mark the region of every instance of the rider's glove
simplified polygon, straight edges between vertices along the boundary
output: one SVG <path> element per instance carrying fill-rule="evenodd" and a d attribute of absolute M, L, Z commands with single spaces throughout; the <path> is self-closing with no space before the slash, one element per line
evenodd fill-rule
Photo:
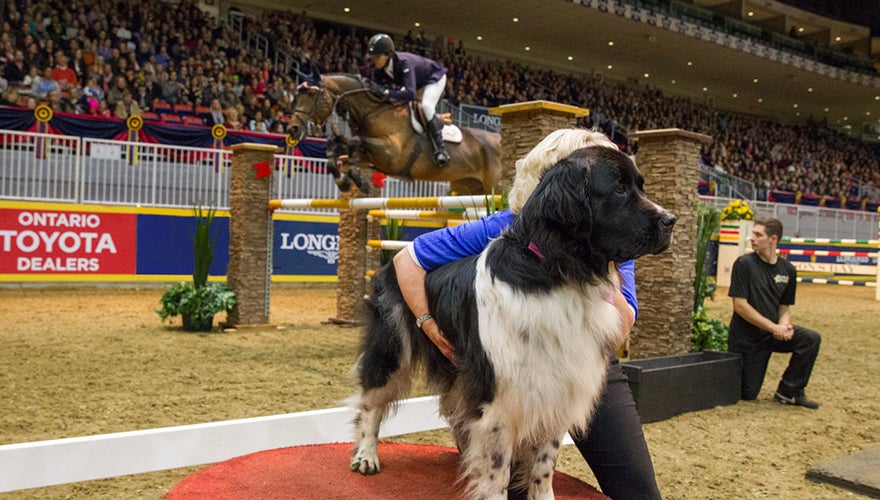
<path fill-rule="evenodd" d="M 371 91 L 378 96 L 383 97 L 387 97 L 389 93 L 388 89 L 384 86 L 380 84 L 375 82 L 371 82 Z"/>

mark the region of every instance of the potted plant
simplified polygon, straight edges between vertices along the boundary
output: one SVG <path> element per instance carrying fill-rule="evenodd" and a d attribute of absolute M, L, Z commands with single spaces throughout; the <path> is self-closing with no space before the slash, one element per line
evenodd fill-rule
<path fill-rule="evenodd" d="M 716 283 L 709 278 L 705 260 L 708 255 L 708 247 L 712 237 L 720 229 L 720 214 L 718 210 L 704 203 L 699 203 L 697 213 L 697 240 L 696 263 L 694 286 L 694 301 L 692 331 L 692 351 L 700 351 L 706 349 L 724 351 L 727 347 L 728 327 L 718 319 L 710 317 L 704 308 L 704 302 L 706 298 L 713 298 L 717 287 Z"/>
<path fill-rule="evenodd" d="M 215 209 L 209 209 L 206 213 L 199 205 L 195 210 L 196 227 L 193 237 L 194 269 L 192 282 L 181 282 L 174 285 L 165 292 L 160 300 L 161 308 L 156 311 L 163 321 L 178 314 L 182 316 L 183 327 L 184 331 L 203 332 L 210 331 L 213 327 L 213 319 L 216 314 L 224 311 L 229 312 L 236 303 L 235 293 L 222 283 L 207 281 L 209 270 L 213 261 L 215 236 L 212 232 Z"/>

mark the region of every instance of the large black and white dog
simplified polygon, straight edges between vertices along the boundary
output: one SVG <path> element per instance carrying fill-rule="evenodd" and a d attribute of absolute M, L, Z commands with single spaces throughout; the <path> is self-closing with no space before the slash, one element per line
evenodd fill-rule
<path fill-rule="evenodd" d="M 377 441 L 380 424 L 393 402 L 407 395 L 414 371 L 425 367 L 429 383 L 441 394 L 440 412 L 449 422 L 462 454 L 462 471 L 470 498 L 505 499 L 510 480 L 529 491 L 529 498 L 553 498 L 551 480 L 561 439 L 567 430 L 586 428 L 603 387 L 610 352 L 622 339 L 620 316 L 608 299 L 617 285 L 618 273 L 609 273 L 609 261 L 621 262 L 667 249 L 675 217 L 645 197 L 642 177 L 628 156 L 608 147 L 591 147 L 576 151 L 547 170 L 511 227 L 476 256 L 451 263 L 427 275 L 426 286 L 431 313 L 457 353 L 453 366 L 418 328 L 400 292 L 393 266 L 386 266 L 375 276 L 368 308 L 368 324 L 356 369 L 362 391 L 357 407 L 355 441 L 350 470 L 366 474 L 378 473 Z"/>

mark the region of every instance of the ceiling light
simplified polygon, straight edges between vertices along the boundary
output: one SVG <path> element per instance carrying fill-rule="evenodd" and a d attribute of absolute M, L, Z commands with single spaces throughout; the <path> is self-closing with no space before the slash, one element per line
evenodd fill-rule
<path fill-rule="evenodd" d="M 608 44 L 608 46 L 614 46 L 614 41 L 609 41 Z"/>
<path fill-rule="evenodd" d="M 348 7 L 346 7 L 342 10 L 344 10 L 344 12 L 348 13 L 350 12 L 350 8 Z"/>
<path fill-rule="evenodd" d="M 671 80 L 671 84 L 675 85 L 677 83 L 676 80 Z"/>
<path fill-rule="evenodd" d="M 804 32 L 804 28 L 802 27 L 801 27 L 796 30 L 800 33 Z"/>
<path fill-rule="evenodd" d="M 528 46 L 526 46 L 525 49 L 525 51 L 530 51 L 530 47 Z"/>
<path fill-rule="evenodd" d="M 874 99 L 876 100 L 880 100 L 880 95 L 877 96 L 876 95 Z"/>
<path fill-rule="evenodd" d="M 811 92 L 809 93 L 813 92 L 813 88 L 811 87 L 810 86 L 807 90 L 809 91 L 807 92 Z"/>
<path fill-rule="evenodd" d="M 759 81 L 759 79 L 758 78 L 754 78 L 753 81 L 753 83 L 757 84 Z"/>
<path fill-rule="evenodd" d="M 748 13 L 747 11 L 747 15 L 748 17 L 752 17 L 754 16 L 754 12 L 753 11 L 749 11 Z"/>
<path fill-rule="evenodd" d="M 644 78 L 649 78 L 650 74 L 649 76 L 649 73 L 644 73 Z"/>
<path fill-rule="evenodd" d="M 793 104 L 793 108 L 798 108 L 799 105 L 797 104 Z"/>
<path fill-rule="evenodd" d="M 476 38 L 478 41 L 482 41 L 483 38 L 481 38 L 483 37 L 478 35 Z"/>
<path fill-rule="evenodd" d="M 612 65 L 608 65 L 607 68 L 609 70 L 613 69 L 613 66 Z"/>
<path fill-rule="evenodd" d="M 737 93 L 733 93 L 732 96 L 734 98 L 738 98 L 738 94 Z"/>
<path fill-rule="evenodd" d="M 836 36 L 834 40 L 837 42 L 841 41 L 841 37 L 840 36 Z"/>
<path fill-rule="evenodd" d="M 414 25 L 415 27 L 419 27 L 421 26 L 420 22 L 415 22 Z"/>
<path fill-rule="evenodd" d="M 708 88 L 707 87 L 703 87 L 702 90 L 703 92 L 707 92 L 708 90 Z"/>
<path fill-rule="evenodd" d="M 846 117 L 845 115 L 843 118 L 844 121 L 847 121 L 848 119 L 847 115 Z"/>
<path fill-rule="evenodd" d="M 866 112 L 866 116 L 870 116 L 872 114 L 870 113 L 872 112 L 868 111 Z"/>
<path fill-rule="evenodd" d="M 574 59 L 572 55 L 571 57 L 570 54 L 567 58 L 568 61 L 572 61 Z"/>
<path fill-rule="evenodd" d="M 516 23 L 520 20 L 516 17 L 515 17 L 511 20 L 515 23 Z"/>
<path fill-rule="evenodd" d="M 829 108 L 825 107 L 827 108 L 824 108 L 824 112 L 829 112 Z"/>
<path fill-rule="evenodd" d="M 687 64 L 688 66 L 692 66 L 693 64 L 693 62 L 692 61 L 688 61 Z"/>
<path fill-rule="evenodd" d="M 758 103 L 763 103 L 763 99 L 761 98 L 759 98 L 758 101 Z"/>

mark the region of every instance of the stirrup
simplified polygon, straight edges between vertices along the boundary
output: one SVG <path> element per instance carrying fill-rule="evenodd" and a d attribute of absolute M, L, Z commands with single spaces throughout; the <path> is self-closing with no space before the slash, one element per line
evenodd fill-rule
<path fill-rule="evenodd" d="M 444 150 L 439 150 L 434 153 L 434 162 L 437 167 L 442 168 L 447 166 L 450 160 L 449 154 Z"/>

